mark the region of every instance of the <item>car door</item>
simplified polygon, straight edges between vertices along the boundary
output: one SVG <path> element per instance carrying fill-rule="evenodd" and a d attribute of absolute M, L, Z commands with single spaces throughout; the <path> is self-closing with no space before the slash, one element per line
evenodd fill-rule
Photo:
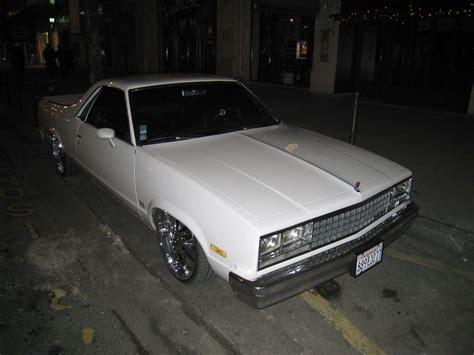
<path fill-rule="evenodd" d="M 138 213 L 134 179 L 135 149 L 132 139 L 125 94 L 121 89 L 108 87 L 103 87 L 88 112 L 84 123 L 78 128 L 76 140 L 77 154 L 80 165 L 85 169 L 130 208 L 133 212 Z M 99 139 L 96 132 L 102 128 L 112 128 L 115 132 L 115 138 L 109 140 Z"/>

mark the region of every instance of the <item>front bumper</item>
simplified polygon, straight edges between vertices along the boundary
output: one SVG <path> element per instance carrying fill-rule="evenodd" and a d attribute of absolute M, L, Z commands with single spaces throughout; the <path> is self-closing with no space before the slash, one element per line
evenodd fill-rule
<path fill-rule="evenodd" d="M 233 273 L 229 273 L 229 281 L 234 294 L 239 299 L 258 309 L 264 308 L 305 291 L 350 271 L 350 268 L 353 264 L 353 258 L 356 250 L 372 246 L 375 240 L 384 241 L 384 247 L 386 247 L 410 228 L 418 214 L 418 206 L 412 202 L 394 218 L 383 224 L 377 231 L 370 231 L 366 234 L 373 234 L 359 243 L 353 243 L 351 248 L 343 251 L 340 255 L 326 261 L 327 258 L 319 254 L 307 259 L 305 259 L 265 275 L 253 281 L 246 280 Z"/>

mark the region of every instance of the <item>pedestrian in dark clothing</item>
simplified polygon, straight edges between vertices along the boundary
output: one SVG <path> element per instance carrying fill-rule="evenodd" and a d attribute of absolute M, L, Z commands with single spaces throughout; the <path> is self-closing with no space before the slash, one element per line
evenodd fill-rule
<path fill-rule="evenodd" d="M 47 70 L 51 78 L 54 78 L 57 67 L 56 60 L 56 54 L 54 50 L 51 46 L 49 42 L 46 47 L 43 51 L 43 57 L 45 61 L 46 67 Z"/>
<path fill-rule="evenodd" d="M 59 68 L 61 76 L 61 78 L 65 78 L 67 76 L 68 72 L 68 63 L 67 54 L 65 50 L 63 50 L 62 46 L 58 44 L 57 49 L 55 55 L 58 60 Z"/>

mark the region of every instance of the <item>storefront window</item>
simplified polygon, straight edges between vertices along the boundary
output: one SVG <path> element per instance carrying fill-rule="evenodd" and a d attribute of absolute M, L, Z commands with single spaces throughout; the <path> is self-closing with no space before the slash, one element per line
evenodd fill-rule
<path fill-rule="evenodd" d="M 164 0 L 162 9 L 164 16 L 163 26 L 165 59 L 164 70 L 175 72 L 194 72 L 215 73 L 216 67 L 215 47 L 216 39 L 215 31 L 216 25 L 216 0 L 200 0 L 186 1 Z"/>
<path fill-rule="evenodd" d="M 257 13 L 253 17 L 253 41 L 257 41 L 258 47 L 254 43 L 253 50 L 253 57 L 252 65 L 257 67 L 252 69 L 253 74 L 253 80 L 264 82 L 305 87 L 309 87 L 312 58 L 314 30 L 314 16 L 307 16 L 263 8 L 259 8 Z M 258 52 L 258 61 L 256 56 Z"/>

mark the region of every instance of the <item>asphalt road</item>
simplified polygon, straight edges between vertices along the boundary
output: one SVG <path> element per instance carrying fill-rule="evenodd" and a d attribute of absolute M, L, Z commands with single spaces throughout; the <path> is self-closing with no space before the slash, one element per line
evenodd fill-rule
<path fill-rule="evenodd" d="M 24 136 L 12 127 L 4 126 L 0 132 L 0 141 L 10 159 L 0 153 L 0 354 L 33 353 L 247 353 L 357 353 L 380 354 L 386 353 L 473 354 L 474 305 L 472 295 L 474 276 L 473 262 L 450 250 L 426 242 L 410 231 L 387 249 L 383 263 L 356 279 L 346 275 L 311 292 L 307 292 L 263 310 L 255 310 L 235 299 L 227 283 L 219 278 L 198 286 L 183 285 L 174 280 L 163 266 L 154 234 L 100 188 L 83 174 L 63 179 L 53 174 L 44 145 L 33 136 Z"/>

